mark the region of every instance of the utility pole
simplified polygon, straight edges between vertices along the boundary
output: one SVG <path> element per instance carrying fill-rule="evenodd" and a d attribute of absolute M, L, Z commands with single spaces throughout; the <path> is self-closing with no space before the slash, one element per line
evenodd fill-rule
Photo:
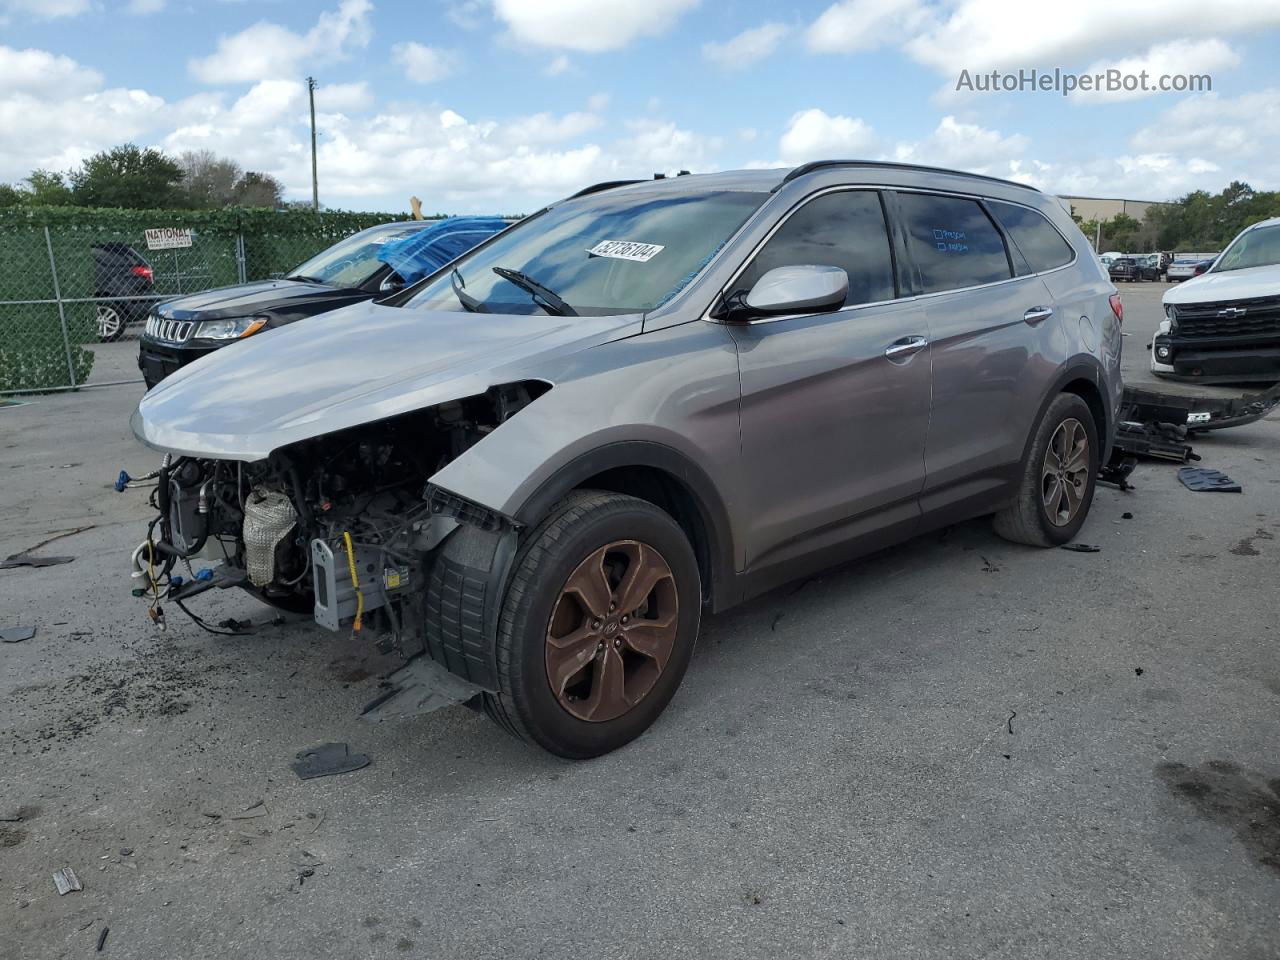
<path fill-rule="evenodd" d="M 315 78 L 308 76 L 306 80 L 308 90 L 310 106 L 311 150 L 313 193 L 313 210 L 318 212 L 319 208 L 318 189 L 317 157 L 317 141 L 315 115 L 314 93 L 316 86 Z"/>

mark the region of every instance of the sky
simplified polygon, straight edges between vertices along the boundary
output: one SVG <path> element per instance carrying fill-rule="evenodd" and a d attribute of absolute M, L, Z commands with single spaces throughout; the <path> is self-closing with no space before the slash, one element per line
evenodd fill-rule
<path fill-rule="evenodd" d="M 94 152 L 128 140 L 174 153 L 205 148 L 280 178 L 290 199 L 310 198 L 310 149 L 305 76 L 315 76 L 321 201 L 330 208 L 399 211 L 415 193 L 429 213 L 523 213 L 596 181 L 676 172 L 786 166 L 822 157 L 888 159 L 951 167 L 1015 179 L 1060 194 L 1161 200 L 1243 179 L 1259 189 L 1280 189 L 1280 0 L 1072 0 L 845 0 L 784 5 L 755 0 L 0 0 L 0 182 L 17 181 L 36 168 L 67 170 Z M 960 76 L 1031 69 L 1083 73 L 1209 74 L 1211 92 L 984 92 L 956 89 Z"/>

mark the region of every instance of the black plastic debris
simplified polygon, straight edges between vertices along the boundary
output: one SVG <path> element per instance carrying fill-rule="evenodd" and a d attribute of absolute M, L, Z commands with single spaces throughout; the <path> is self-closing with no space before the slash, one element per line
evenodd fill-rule
<path fill-rule="evenodd" d="M 370 764 L 371 760 L 366 754 L 350 754 L 348 743 L 328 743 L 296 753 L 297 760 L 289 765 L 302 780 L 345 773 L 360 769 Z"/>
<path fill-rule="evenodd" d="M 109 927 L 103 927 L 98 938 L 96 948 L 96 952 L 102 952 L 109 933 Z"/>
<path fill-rule="evenodd" d="M 1096 553 L 1102 551 L 1100 546 L 1074 542 L 1060 545 L 1062 549 L 1074 552 L 1087 553 Z"/>
<path fill-rule="evenodd" d="M 9 643 L 15 643 L 24 641 L 33 638 L 36 632 L 36 626 L 17 626 L 19 627 L 6 628 L 0 629 L 0 642 Z"/>
<path fill-rule="evenodd" d="M 28 552 L 11 555 L 0 562 L 0 569 L 8 569 L 26 566 L 37 568 L 63 564 L 71 562 L 76 558 L 69 556 L 55 556 L 37 557 Z"/>
<path fill-rule="evenodd" d="M 1207 468 L 1183 467 L 1178 470 L 1178 479 L 1184 486 L 1193 491 L 1226 492 L 1242 492 L 1241 485 L 1219 471 Z"/>

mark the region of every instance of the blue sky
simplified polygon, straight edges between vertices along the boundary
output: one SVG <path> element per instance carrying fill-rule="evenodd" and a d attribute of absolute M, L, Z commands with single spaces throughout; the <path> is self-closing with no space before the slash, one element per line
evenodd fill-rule
<path fill-rule="evenodd" d="M 1060 193 L 1160 199 L 1245 178 L 1259 188 L 1280 188 L 1280 4 L 1253 0 L 1047 3 L 1028 0 L 830 0 L 787 8 L 752 0 L 443 0 L 435 2 L 396 0 L 0 0 L 0 181 L 21 179 L 34 167 L 68 169 L 89 153 L 128 139 L 174 152 L 207 148 L 280 177 L 294 198 L 310 195 L 304 76 L 318 78 L 321 200 L 332 207 L 398 210 L 416 193 L 429 211 L 520 212 L 596 180 L 672 171 L 780 165 L 829 156 L 865 156 L 951 166 L 1020 179 Z M 1211 93 L 955 93 L 958 74 L 1029 69 L 1211 74 Z"/>

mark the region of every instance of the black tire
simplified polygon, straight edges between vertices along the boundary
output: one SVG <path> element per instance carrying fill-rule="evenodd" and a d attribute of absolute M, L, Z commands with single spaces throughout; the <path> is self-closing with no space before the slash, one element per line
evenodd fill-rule
<path fill-rule="evenodd" d="M 1043 547 L 1059 546 L 1074 539 L 1087 518 L 1095 490 L 1101 452 L 1097 428 L 1091 410 L 1084 400 L 1075 394 L 1062 393 L 1052 401 L 1037 425 L 1026 459 L 1023 463 L 1015 499 L 992 518 L 995 532 L 1004 539 L 1017 543 Z M 1053 477 L 1046 477 L 1046 460 L 1050 444 L 1058 435 L 1059 427 L 1068 430 L 1072 421 L 1083 429 L 1087 442 L 1087 476 L 1079 485 L 1071 484 L 1071 488 L 1079 492 L 1079 505 L 1064 523 L 1060 512 L 1056 523 L 1046 505 L 1046 495 L 1053 499 L 1053 492 L 1065 485 L 1065 480 L 1058 479 L 1058 488 L 1052 485 Z"/>
<path fill-rule="evenodd" d="M 515 561 L 501 612 L 496 641 L 498 693 L 484 695 L 484 711 L 506 731 L 564 758 L 583 759 L 598 756 L 623 746 L 644 732 L 664 710 L 684 677 L 695 643 L 701 614 L 701 585 L 695 554 L 681 529 L 667 513 L 650 503 L 630 496 L 598 491 L 577 491 L 556 505 L 547 517 L 525 537 Z M 548 677 L 547 656 L 548 633 L 568 580 L 597 552 L 618 541 L 634 541 L 656 551 L 671 573 L 663 582 L 675 585 L 675 638 L 669 654 L 647 693 L 618 717 L 596 721 L 579 719 L 561 702 Z M 583 669 L 594 670 L 597 657 L 593 656 Z"/>

